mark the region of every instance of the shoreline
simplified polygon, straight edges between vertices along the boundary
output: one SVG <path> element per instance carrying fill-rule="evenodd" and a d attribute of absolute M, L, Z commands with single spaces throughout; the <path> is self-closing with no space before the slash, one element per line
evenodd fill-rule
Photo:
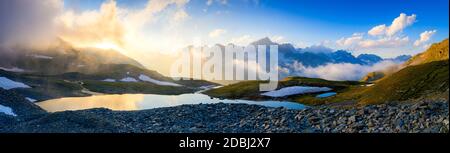
<path fill-rule="evenodd" d="M 4 119 L 9 124 L 0 127 L 0 133 L 394 133 L 448 133 L 449 126 L 448 101 L 424 101 L 416 103 L 370 105 L 361 107 L 349 108 L 335 108 L 327 106 L 312 107 L 304 110 L 292 110 L 284 108 L 271 108 L 257 105 L 239 104 L 224 104 L 226 103 L 185 105 L 136 111 L 114 111 L 106 109 L 94 109 L 48 113 L 26 118 Z"/>

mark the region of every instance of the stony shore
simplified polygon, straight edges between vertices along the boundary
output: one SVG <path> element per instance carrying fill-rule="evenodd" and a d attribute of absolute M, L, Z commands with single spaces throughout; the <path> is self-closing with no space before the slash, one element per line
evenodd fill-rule
<path fill-rule="evenodd" d="M 76 111 L 69 111 L 45 114 L 37 116 L 24 118 L 19 117 L 15 118 L 0 114 L 0 133 L 7 132 L 30 132 L 81 133 L 108 133 L 112 132 L 129 133 L 200 133 L 208 132 L 221 133 L 297 133 L 353 133 L 357 132 L 366 133 L 439 133 L 448 133 L 449 127 L 449 108 L 448 101 L 435 101 L 431 102 L 422 102 L 411 104 L 374 105 L 355 108 L 334 108 L 326 106 L 314 107 L 303 110 L 293 110 L 282 108 L 269 108 L 255 105 L 239 104 L 225 104 L 221 103 L 215 104 L 185 105 L 175 107 L 136 111 L 113 111 L 105 109 L 95 109 Z"/>

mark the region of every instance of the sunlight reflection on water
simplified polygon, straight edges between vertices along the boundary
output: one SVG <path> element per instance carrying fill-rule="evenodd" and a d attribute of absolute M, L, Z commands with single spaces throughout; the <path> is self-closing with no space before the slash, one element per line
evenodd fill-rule
<path fill-rule="evenodd" d="M 285 101 L 262 101 L 240 100 L 233 100 L 213 98 L 203 94 L 197 93 L 192 94 L 170 95 L 144 94 L 134 94 L 112 95 L 98 95 L 87 97 L 74 97 L 54 99 L 36 103 L 42 108 L 50 112 L 55 112 L 69 110 L 78 110 L 94 108 L 107 108 L 113 110 L 125 111 L 130 110 L 140 110 L 164 107 L 169 107 L 187 104 L 201 104 L 199 103 L 207 104 L 223 102 L 224 103 L 242 103 L 260 105 L 271 107 L 283 107 L 291 109 L 305 109 L 304 105 L 298 103 Z"/>

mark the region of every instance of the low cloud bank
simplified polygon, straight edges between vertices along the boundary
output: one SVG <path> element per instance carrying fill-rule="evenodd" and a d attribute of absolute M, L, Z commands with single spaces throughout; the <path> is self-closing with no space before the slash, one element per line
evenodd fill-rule
<path fill-rule="evenodd" d="M 342 63 L 334 64 L 332 63 L 321 66 L 315 67 L 308 67 L 296 61 L 286 67 L 290 70 L 290 75 L 294 75 L 315 78 L 320 78 L 330 80 L 344 81 L 345 80 L 352 80 L 354 81 L 359 80 L 367 74 L 367 73 L 377 71 L 397 70 L 400 64 L 390 60 L 385 60 L 380 62 L 373 65 L 365 65 L 346 63 Z"/>

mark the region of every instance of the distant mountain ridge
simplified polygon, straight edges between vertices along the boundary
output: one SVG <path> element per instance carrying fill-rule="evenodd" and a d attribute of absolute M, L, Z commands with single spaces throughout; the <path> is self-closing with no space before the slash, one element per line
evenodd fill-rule
<path fill-rule="evenodd" d="M 305 66 L 311 67 L 315 67 L 323 65 L 330 63 L 347 63 L 365 65 L 372 65 L 376 63 L 380 62 L 384 60 L 390 60 L 401 63 L 409 59 L 412 56 L 406 55 L 401 55 L 395 58 L 389 59 L 384 59 L 377 55 L 373 54 L 363 54 L 356 56 L 356 57 L 349 52 L 344 50 L 340 50 L 334 51 L 332 49 L 321 46 L 313 46 L 309 48 L 296 48 L 291 44 L 287 43 L 281 44 L 276 43 L 272 41 L 267 37 L 261 39 L 249 44 L 254 45 L 279 45 L 278 49 L 279 51 L 279 61 L 281 65 L 285 65 L 294 61 L 297 61 Z"/>

